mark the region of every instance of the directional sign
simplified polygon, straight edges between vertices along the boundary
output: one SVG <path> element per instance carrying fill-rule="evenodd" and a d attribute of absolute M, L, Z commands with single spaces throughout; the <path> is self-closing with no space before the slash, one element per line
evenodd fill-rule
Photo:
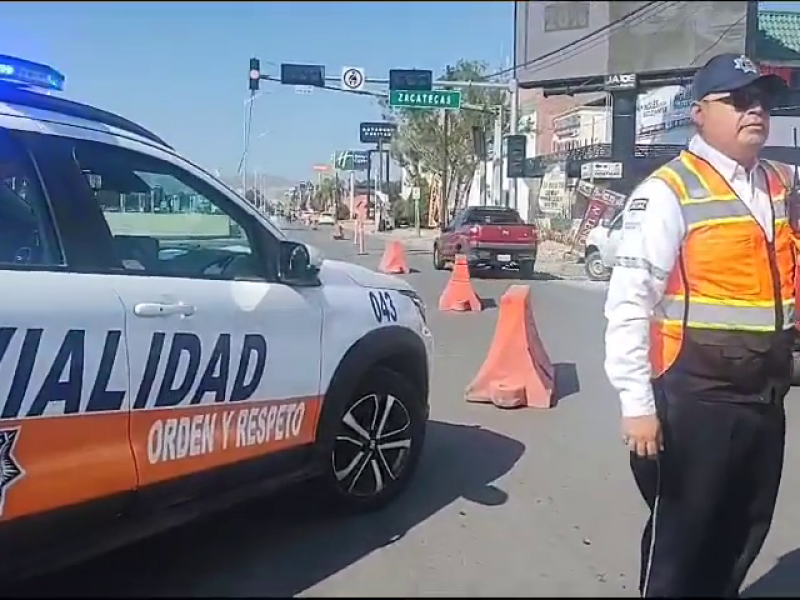
<path fill-rule="evenodd" d="M 341 77 L 341 88 L 345 90 L 354 91 L 360 91 L 364 88 L 365 82 L 365 72 L 363 68 L 355 67 L 343 67 Z"/>
<path fill-rule="evenodd" d="M 360 125 L 359 138 L 362 143 L 370 143 L 387 142 L 391 140 L 397 129 L 397 125 L 393 123 L 383 122 L 362 122 Z"/>
<path fill-rule="evenodd" d="M 425 92 L 421 92 L 400 90 L 390 91 L 390 106 L 398 108 L 442 109 L 449 110 L 457 110 L 461 108 L 462 95 L 460 91 L 440 90 Z"/>
<path fill-rule="evenodd" d="M 310 65 L 282 63 L 280 69 L 280 79 L 282 84 L 287 85 L 325 87 L 325 75 L 324 66 L 318 65 Z"/>

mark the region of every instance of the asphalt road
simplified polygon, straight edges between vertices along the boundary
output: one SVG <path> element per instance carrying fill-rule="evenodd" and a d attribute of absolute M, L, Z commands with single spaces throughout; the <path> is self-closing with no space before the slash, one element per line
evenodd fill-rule
<path fill-rule="evenodd" d="M 435 307 L 449 273 L 433 271 L 429 253 L 409 251 L 409 264 L 417 271 L 407 276 L 429 304 L 429 321 L 437 341 L 432 393 L 432 422 L 419 476 L 402 500 L 380 514 L 345 520 L 314 512 L 314 503 L 301 488 L 212 517 L 30 585 L 18 593 L 99 596 L 324 596 L 425 597 L 636 596 L 638 536 L 646 514 L 627 470 L 627 455 L 618 435 L 618 404 L 602 370 L 602 286 L 554 280 L 543 273 L 531 284 L 535 317 L 546 347 L 558 370 L 559 403 L 552 411 L 506 410 L 464 403 L 463 391 L 485 358 L 498 312 L 493 306 L 515 276 L 474 281 L 474 286 L 489 307 L 479 314 L 442 314 Z M 789 414 L 789 446 L 778 513 L 767 546 L 750 577 L 748 595 L 796 596 L 800 591 L 800 414 L 800 394 L 792 392 Z M 368 257 L 356 257 L 352 241 L 331 242 L 328 228 L 315 232 L 291 232 L 319 246 L 328 256 L 358 261 L 375 268 L 380 258 L 383 243 L 370 239 Z"/>

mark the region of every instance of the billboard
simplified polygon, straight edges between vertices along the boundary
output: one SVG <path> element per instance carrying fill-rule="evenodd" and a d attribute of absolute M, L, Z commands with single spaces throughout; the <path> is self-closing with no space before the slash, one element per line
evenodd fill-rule
<path fill-rule="evenodd" d="M 701 66 L 713 55 L 726 52 L 743 53 L 745 46 L 746 17 L 749 1 L 648 2 L 636 1 L 574 1 L 528 0 L 515 3 L 515 62 L 518 79 L 523 86 L 536 87 L 533 83 L 578 80 L 617 74 L 642 74 L 688 69 Z M 525 64 L 548 53 L 555 53 L 547 59 Z M 602 32 L 583 41 L 584 37 L 604 28 Z"/>
<path fill-rule="evenodd" d="M 334 154 L 333 159 L 334 168 L 345 171 L 366 171 L 369 163 L 369 156 L 367 151 L 353 150 L 341 151 Z"/>

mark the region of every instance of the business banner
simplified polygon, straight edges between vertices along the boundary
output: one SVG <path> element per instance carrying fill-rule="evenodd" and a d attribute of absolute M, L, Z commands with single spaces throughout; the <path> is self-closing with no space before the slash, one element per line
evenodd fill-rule
<path fill-rule="evenodd" d="M 621 209 L 626 199 L 625 195 L 581 180 L 578 185 L 576 191 L 577 197 L 576 205 L 586 204 L 586 209 L 579 225 L 572 244 L 572 252 L 582 255 L 585 249 L 586 238 L 591 230 L 595 228 L 608 213 Z"/>
<path fill-rule="evenodd" d="M 659 139 L 655 139 L 661 134 L 675 129 L 688 127 L 691 122 L 689 114 L 692 98 L 691 86 L 676 86 L 656 88 L 641 94 L 637 97 L 636 130 L 638 143 L 647 143 L 648 139 L 653 142 L 666 143 Z"/>

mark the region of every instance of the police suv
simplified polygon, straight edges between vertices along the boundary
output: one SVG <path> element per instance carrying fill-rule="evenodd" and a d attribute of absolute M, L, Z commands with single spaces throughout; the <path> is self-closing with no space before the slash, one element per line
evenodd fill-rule
<path fill-rule="evenodd" d="M 64 76 L 46 65 L 0 56 L 0 338 L 0 577 L 6 580 L 86 557 L 291 482 L 310 478 L 315 493 L 353 512 L 377 509 L 397 497 L 412 477 L 420 456 L 427 423 L 431 340 L 421 299 L 405 281 L 350 264 L 322 259 L 316 249 L 291 240 L 241 197 L 144 128 L 114 114 L 64 99 L 53 92 L 63 90 Z"/>

